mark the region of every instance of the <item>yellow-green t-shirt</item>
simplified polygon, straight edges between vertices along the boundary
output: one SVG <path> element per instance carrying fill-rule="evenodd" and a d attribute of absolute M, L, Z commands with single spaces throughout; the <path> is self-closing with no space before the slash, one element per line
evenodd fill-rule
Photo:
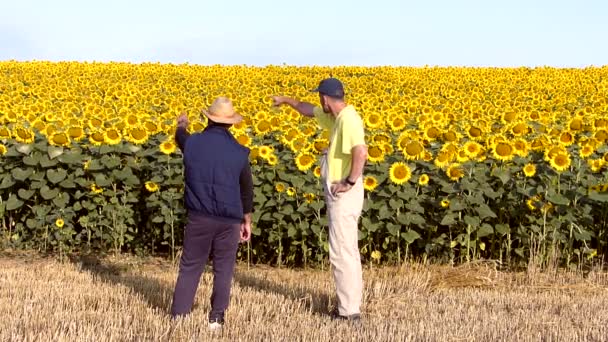
<path fill-rule="evenodd" d="M 325 113 L 321 107 L 316 106 L 313 111 L 314 116 L 322 128 L 328 130 L 330 134 L 330 142 L 327 156 L 328 170 L 328 181 L 333 182 L 342 180 L 350 175 L 352 163 L 352 148 L 358 145 L 365 145 L 365 137 L 363 121 L 352 105 L 348 105 L 335 117 L 331 114 Z"/>

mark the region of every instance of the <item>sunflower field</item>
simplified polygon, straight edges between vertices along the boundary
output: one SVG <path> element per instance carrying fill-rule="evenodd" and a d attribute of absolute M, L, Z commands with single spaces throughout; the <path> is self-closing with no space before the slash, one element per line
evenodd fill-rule
<path fill-rule="evenodd" d="M 293 265 L 321 263 L 328 258 L 327 225 L 317 157 L 329 144 L 327 133 L 292 109 L 272 107 L 270 96 L 281 94 L 318 104 L 318 95 L 309 91 L 323 78 L 333 75 L 344 82 L 349 103 L 354 105 L 365 122 L 369 153 L 365 174 L 366 201 L 360 226 L 359 243 L 364 261 L 374 263 L 397 263 L 413 257 L 447 263 L 491 258 L 512 265 L 538 264 L 575 267 L 601 260 L 608 251 L 608 174 L 608 66 L 579 69 L 535 68 L 464 68 L 236 66 L 199 66 L 195 65 L 0 61 L 0 247 L 61 251 L 89 251 L 177 254 L 182 241 L 184 220 L 182 159 L 173 137 L 177 116 L 184 110 L 190 115 L 190 132 L 200 132 L 207 124 L 200 112 L 218 96 L 229 96 L 246 120 L 230 129 L 238 142 L 250 148 L 255 188 L 255 209 L 252 241 L 239 249 L 240 258 L 254 262 Z"/>

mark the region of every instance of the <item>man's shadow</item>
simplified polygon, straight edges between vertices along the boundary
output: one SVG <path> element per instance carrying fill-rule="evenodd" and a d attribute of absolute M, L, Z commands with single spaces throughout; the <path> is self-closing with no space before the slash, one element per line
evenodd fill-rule
<path fill-rule="evenodd" d="M 254 276 L 243 272 L 236 269 L 234 276 L 234 281 L 240 286 L 244 288 L 249 288 L 259 292 L 278 294 L 295 301 L 300 301 L 304 303 L 303 307 L 309 312 L 321 316 L 326 316 L 330 315 L 330 311 L 331 297 L 326 293 L 320 290 L 313 290 L 302 287 L 293 287 L 285 285 L 259 277 Z"/>
<path fill-rule="evenodd" d="M 95 256 L 79 256 L 75 257 L 70 257 L 70 261 L 75 264 L 78 268 L 91 274 L 106 284 L 127 286 L 134 294 L 144 300 L 151 307 L 163 313 L 169 313 L 172 297 L 172 289 L 168 284 L 164 284 L 156 279 L 143 275 L 132 274 L 128 272 L 128 267 L 114 264 L 105 263 Z"/>

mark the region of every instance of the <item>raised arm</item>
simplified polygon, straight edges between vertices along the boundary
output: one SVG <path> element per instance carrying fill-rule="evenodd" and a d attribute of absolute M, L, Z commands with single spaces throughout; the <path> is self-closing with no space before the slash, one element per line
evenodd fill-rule
<path fill-rule="evenodd" d="M 302 102 L 296 99 L 284 96 L 273 96 L 273 106 L 279 106 L 285 104 L 289 105 L 296 110 L 302 115 L 308 117 L 314 117 L 313 111 L 315 107 L 313 104 L 306 102 Z"/>

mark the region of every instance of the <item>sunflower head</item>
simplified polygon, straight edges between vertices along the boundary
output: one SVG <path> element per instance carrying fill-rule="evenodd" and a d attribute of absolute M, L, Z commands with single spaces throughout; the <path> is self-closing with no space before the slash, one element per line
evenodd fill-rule
<path fill-rule="evenodd" d="M 556 171 L 561 172 L 565 171 L 566 170 L 570 167 L 571 162 L 570 155 L 567 153 L 558 153 L 550 160 L 550 164 Z"/>
<path fill-rule="evenodd" d="M 446 170 L 446 175 L 453 181 L 457 181 L 464 176 L 464 172 L 460 164 L 454 164 L 450 165 Z"/>
<path fill-rule="evenodd" d="M 422 186 L 424 186 L 428 185 L 429 181 L 429 176 L 426 174 L 421 174 L 418 180 L 418 184 Z"/>
<path fill-rule="evenodd" d="M 150 192 L 155 192 L 159 190 L 159 186 L 157 183 L 150 181 L 146 181 L 145 184 L 145 188 Z"/>
<path fill-rule="evenodd" d="M 0 143 L 0 156 L 1 156 L 5 155 L 8 151 L 7 147 L 3 144 Z"/>
<path fill-rule="evenodd" d="M 500 141 L 495 144 L 493 149 L 493 153 L 494 157 L 498 160 L 505 161 L 511 160 L 513 157 L 515 150 L 511 143 L 510 143 L 506 141 Z"/>
<path fill-rule="evenodd" d="M 61 218 L 57 218 L 55 222 L 55 226 L 58 228 L 62 228 L 63 227 L 65 223 L 63 219 Z"/>
<path fill-rule="evenodd" d="M 368 148 L 368 154 L 367 158 L 370 162 L 374 163 L 378 163 L 382 162 L 385 158 L 385 154 L 384 150 L 381 145 L 375 144 L 371 144 Z"/>
<path fill-rule="evenodd" d="M 285 192 L 286 188 L 286 186 L 285 184 L 281 182 L 277 182 L 275 185 L 275 190 L 280 193 L 281 193 Z"/>
<path fill-rule="evenodd" d="M 310 169 L 314 163 L 315 161 L 315 156 L 309 153 L 300 153 L 297 157 L 296 155 L 295 161 L 297 166 L 300 171 L 306 171 Z"/>
<path fill-rule="evenodd" d="M 523 167 L 523 171 L 526 177 L 533 177 L 536 173 L 536 166 L 533 164 L 529 164 L 531 163 L 527 164 Z"/>
<path fill-rule="evenodd" d="M 172 139 L 168 139 L 160 144 L 159 148 L 162 153 L 168 155 L 169 155 L 175 152 L 176 148 L 176 145 Z"/>
<path fill-rule="evenodd" d="M 378 185 L 378 183 L 377 179 L 373 176 L 366 176 L 363 181 L 364 189 L 368 191 L 374 191 Z"/>
<path fill-rule="evenodd" d="M 400 185 L 408 182 L 412 175 L 410 167 L 406 164 L 402 162 L 395 162 L 390 166 L 389 172 L 390 180 L 395 184 Z"/>

